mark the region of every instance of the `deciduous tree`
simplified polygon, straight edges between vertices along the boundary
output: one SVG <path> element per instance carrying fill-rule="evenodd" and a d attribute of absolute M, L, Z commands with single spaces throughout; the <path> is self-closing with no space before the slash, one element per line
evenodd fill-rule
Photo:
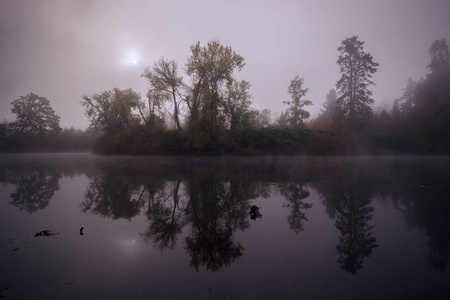
<path fill-rule="evenodd" d="M 181 99 L 180 94 L 180 89 L 183 85 L 182 78 L 178 73 L 178 67 L 176 61 L 168 61 L 163 57 L 155 63 L 152 68 L 146 67 L 142 76 L 146 78 L 150 84 L 149 91 L 149 106 L 157 104 L 161 107 L 165 101 L 170 100 L 172 101 L 173 109 L 173 113 L 168 112 L 175 124 L 177 129 L 181 131 L 180 119 L 179 121 Z"/>
<path fill-rule="evenodd" d="M 249 111 L 252 103 L 250 99 L 251 99 L 251 95 L 249 91 L 250 87 L 250 82 L 244 80 L 240 81 L 233 80 L 227 83 L 226 89 L 224 97 L 224 106 L 227 119 L 230 125 L 230 130 L 233 131 L 239 130 L 243 128 L 245 114 Z"/>
<path fill-rule="evenodd" d="M 53 135 L 61 131 L 59 124 L 60 118 L 50 105 L 50 101 L 46 97 L 41 97 L 30 92 L 27 96 L 22 96 L 18 99 L 12 102 L 13 108 L 11 109 L 12 113 L 16 114 L 16 121 L 12 123 L 12 127 L 15 134 L 22 134 L 36 136 L 46 136 Z"/>
<path fill-rule="evenodd" d="M 241 70 L 244 65 L 244 58 L 232 50 L 231 47 L 222 45 L 217 41 L 213 41 L 202 47 L 199 42 L 191 47 L 191 56 L 188 57 L 186 68 L 187 75 L 191 77 L 192 84 L 189 95 L 186 99 L 188 107 L 191 112 L 189 122 L 191 129 L 197 129 L 200 121 L 204 130 L 214 135 L 218 129 L 222 126 L 221 111 L 224 109 L 221 101 L 221 91 L 226 83 L 230 82 L 234 79 L 232 74 L 236 70 Z"/>
<path fill-rule="evenodd" d="M 81 102 L 85 109 L 86 116 L 90 119 L 90 125 L 94 130 L 96 132 L 106 133 L 110 135 L 116 134 L 122 130 L 138 122 L 136 117 L 132 113 L 132 109 L 136 108 L 140 100 L 140 95 L 129 88 L 122 90 L 115 88 L 110 91 L 106 91 L 90 96 L 83 95 L 83 99 Z"/>

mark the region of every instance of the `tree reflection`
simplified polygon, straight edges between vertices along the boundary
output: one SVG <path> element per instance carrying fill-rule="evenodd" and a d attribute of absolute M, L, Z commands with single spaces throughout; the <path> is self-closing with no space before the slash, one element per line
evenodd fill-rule
<path fill-rule="evenodd" d="M 450 204 L 443 191 L 438 188 L 425 187 L 419 186 L 411 186 L 402 188 L 403 192 L 398 192 L 393 195 L 394 203 L 394 207 L 401 211 L 409 228 L 418 228 L 424 231 L 429 238 L 428 244 L 430 247 L 429 262 L 436 270 L 445 271 L 447 267 L 450 256 Z"/>
<path fill-rule="evenodd" d="M 48 206 L 50 200 L 59 189 L 59 179 L 61 178 L 61 174 L 52 169 L 39 166 L 33 166 L 30 168 L 23 168 L 10 170 L 7 172 L 6 181 L 7 182 L 16 186 L 16 190 L 11 195 L 12 200 L 10 203 L 20 209 L 18 210 L 24 210 L 29 213 L 33 213 Z"/>
<path fill-rule="evenodd" d="M 374 248 L 378 247 L 376 238 L 372 236 L 372 232 L 373 226 L 368 225 L 372 217 L 373 208 L 370 204 L 373 197 L 371 189 L 373 182 L 370 177 L 362 176 L 349 172 L 338 174 L 330 180 L 323 181 L 313 184 L 320 194 L 326 209 L 326 212 L 330 219 L 335 219 L 335 226 L 340 231 L 339 243 L 336 247 L 339 257 L 337 261 L 340 265 L 342 270 L 354 274 L 363 268 L 363 259 L 370 257 Z"/>
<path fill-rule="evenodd" d="M 191 202 L 189 210 L 189 217 L 192 225 L 190 234 L 186 239 L 186 245 L 185 249 L 191 258 L 191 266 L 198 270 L 201 266 L 211 271 L 215 271 L 224 266 L 228 266 L 243 255 L 244 248 L 239 242 L 235 243 L 233 240 L 233 233 L 237 230 L 246 230 L 249 226 L 249 222 L 247 213 L 250 207 L 249 200 L 257 197 L 256 188 L 246 180 L 237 174 L 228 181 L 220 180 L 220 178 L 210 170 L 206 169 L 193 169 L 194 176 L 187 183 L 187 193 Z"/>
<path fill-rule="evenodd" d="M 338 214 L 335 225 L 342 235 L 336 248 L 339 254 L 338 262 L 343 270 L 355 274 L 363 267 L 363 259 L 371 255 L 373 249 L 377 247 L 376 238 L 372 236 L 371 230 L 374 227 L 367 224 L 371 220 L 373 208 L 370 204 L 371 202 L 371 193 L 363 190 L 348 190 L 339 195 L 340 200 L 336 206 L 336 210 Z"/>
<path fill-rule="evenodd" d="M 149 222 L 148 230 L 144 233 L 141 236 L 145 242 L 151 242 L 161 251 L 174 248 L 176 244 L 177 236 L 181 233 L 182 229 L 187 223 L 185 216 L 189 203 L 183 200 L 183 195 L 180 195 L 180 190 L 181 180 L 168 183 L 158 187 L 153 184 L 147 187 L 148 207 L 146 214 Z"/>
<path fill-rule="evenodd" d="M 304 189 L 304 185 L 300 183 L 291 182 L 281 187 L 281 193 L 286 199 L 288 202 L 282 205 L 291 209 L 291 214 L 287 217 L 290 228 L 296 233 L 303 231 L 303 222 L 308 220 L 305 213 L 306 210 L 312 208 L 312 203 L 306 203 L 302 200 L 309 198 L 310 192 Z"/>
<path fill-rule="evenodd" d="M 89 211 L 95 214 L 114 219 L 124 218 L 129 220 L 140 213 L 141 209 L 144 205 L 143 196 L 144 189 L 140 186 L 132 176 L 126 176 L 108 172 L 94 175 L 90 180 L 89 185 L 85 193 L 85 200 L 81 203 L 82 211 L 85 212 Z"/>

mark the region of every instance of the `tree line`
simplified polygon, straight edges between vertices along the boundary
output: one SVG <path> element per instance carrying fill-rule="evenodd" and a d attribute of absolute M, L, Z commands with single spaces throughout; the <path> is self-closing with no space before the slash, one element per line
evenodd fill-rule
<path fill-rule="evenodd" d="M 0 151 L 5 152 L 12 152 L 16 151 L 23 152 L 35 151 L 42 152 L 69 151 L 89 151 L 93 148 L 96 138 L 95 132 L 91 129 L 83 130 L 71 128 L 66 128 L 62 129 L 60 126 L 60 118 L 51 107 L 50 102 L 47 98 L 39 96 L 33 93 L 30 93 L 25 96 L 22 96 L 11 103 L 12 107 L 11 111 L 16 115 L 16 120 L 12 122 L 3 121 L 0 125 Z"/>
<path fill-rule="evenodd" d="M 238 80 L 236 74 L 245 66 L 244 58 L 231 48 L 214 41 L 202 46 L 199 42 L 191 46 L 183 72 L 175 61 L 163 57 L 144 69 L 141 76 L 148 82 L 148 91 L 144 97 L 131 89 L 116 88 L 91 95 L 82 95 L 82 103 L 91 128 L 85 132 L 77 132 L 77 136 L 85 138 L 92 144 L 93 136 L 97 137 L 94 148 L 95 152 L 106 154 L 309 154 L 315 155 L 369 153 L 448 153 L 450 149 L 448 116 L 450 112 L 450 60 L 448 44 L 444 39 L 435 41 L 429 51 L 430 57 L 429 72 L 425 78 L 418 81 L 409 80 L 402 96 L 395 100 L 391 110 L 373 114 L 371 106 L 374 102 L 370 86 L 375 83 L 371 80 L 379 65 L 364 48 L 364 42 L 354 36 L 343 40 L 338 48 L 338 63 L 341 75 L 334 88 L 328 92 L 319 116 L 307 122 L 311 114 L 305 109 L 313 103 L 306 96 L 305 79 L 297 75 L 290 81 L 287 90 L 291 99 L 279 103 L 285 105 L 285 110 L 275 117 L 269 109 L 258 110 L 252 107 L 251 83 L 246 80 Z M 25 148 L 21 143 L 36 148 L 36 140 L 41 144 L 54 144 L 56 135 L 65 146 L 72 130 L 61 131 L 59 120 L 46 98 L 30 94 L 12 102 L 12 111 L 17 117 L 15 122 L 2 122 L 0 129 L 0 150 Z"/>

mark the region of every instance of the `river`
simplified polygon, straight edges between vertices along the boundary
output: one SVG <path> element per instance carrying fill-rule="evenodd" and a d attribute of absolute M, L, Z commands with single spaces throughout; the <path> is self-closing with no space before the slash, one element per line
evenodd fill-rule
<path fill-rule="evenodd" d="M 2 154 L 0 160 L 0 297 L 15 299 L 354 299 L 443 299 L 450 295 L 450 157 L 115 157 L 86 154 Z"/>

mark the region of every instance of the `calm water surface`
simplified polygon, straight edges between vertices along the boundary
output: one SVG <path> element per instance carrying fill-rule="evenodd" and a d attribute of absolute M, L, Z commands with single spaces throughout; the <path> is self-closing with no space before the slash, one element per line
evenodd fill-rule
<path fill-rule="evenodd" d="M 350 158 L 288 157 L 266 158 L 213 158 L 103 157 L 86 154 L 42 154 L 38 155 L 0 155 L 0 297 L 11 299 L 326 299 L 448 299 L 450 292 L 450 157 L 366 157 Z M 34 236 L 44 230 L 51 236 Z"/>

